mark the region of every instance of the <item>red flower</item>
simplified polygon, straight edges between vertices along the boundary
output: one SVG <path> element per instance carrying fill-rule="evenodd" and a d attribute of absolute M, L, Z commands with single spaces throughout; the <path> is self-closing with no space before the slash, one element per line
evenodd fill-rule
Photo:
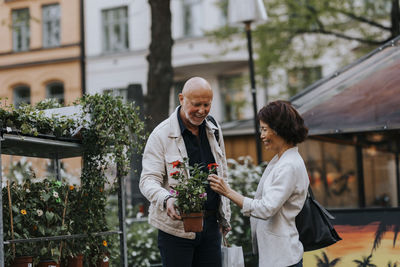
<path fill-rule="evenodd" d="M 212 170 L 218 167 L 219 165 L 216 163 L 211 163 L 207 165 L 207 168 L 210 170 Z"/>
<path fill-rule="evenodd" d="M 177 160 L 177 161 L 172 162 L 173 167 L 175 168 L 176 167 L 180 167 L 178 166 L 182 163 L 181 162 Z"/>
<path fill-rule="evenodd" d="M 179 174 L 181 172 L 178 171 L 176 171 L 169 174 L 172 176 L 174 176 Z"/>

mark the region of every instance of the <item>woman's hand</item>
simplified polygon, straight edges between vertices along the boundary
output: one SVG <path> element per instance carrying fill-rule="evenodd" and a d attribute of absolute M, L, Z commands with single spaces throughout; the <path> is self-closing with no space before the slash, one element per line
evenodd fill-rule
<path fill-rule="evenodd" d="M 228 184 L 221 178 L 214 174 L 210 174 L 208 177 L 208 181 L 210 182 L 211 189 L 220 194 L 224 196 L 227 196 L 231 190 Z"/>
<path fill-rule="evenodd" d="M 230 186 L 221 178 L 214 174 L 212 174 L 208 176 L 208 180 L 210 184 L 212 190 L 228 198 L 241 208 L 243 207 L 244 196 L 243 196 L 237 192 L 230 188 Z"/>

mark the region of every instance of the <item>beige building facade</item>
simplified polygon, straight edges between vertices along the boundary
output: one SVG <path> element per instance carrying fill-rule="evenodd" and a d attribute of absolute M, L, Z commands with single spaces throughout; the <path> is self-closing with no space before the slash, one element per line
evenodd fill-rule
<path fill-rule="evenodd" d="M 81 62 L 80 13 L 80 0 L 37 0 L 33 1 L 23 0 L 6 0 L 0 2 L 0 34 L 1 38 L 0 47 L 0 97 L 5 98 L 18 106 L 22 101 L 34 104 L 46 98 L 58 98 L 61 102 L 70 103 L 81 96 L 82 89 Z"/>
<path fill-rule="evenodd" d="M 81 0 L 1 0 L 0 6 L 0 91 L 1 105 L 7 104 L 13 104 L 17 107 L 23 103 L 35 104 L 46 98 L 56 98 L 61 103 L 70 104 L 82 95 L 82 91 L 84 75 L 82 77 L 83 61 L 81 34 L 81 20 L 80 16 Z M 44 177 L 51 170 L 50 161 L 32 158 L 28 159 L 37 177 Z M 79 177 L 80 167 L 80 159 L 68 159 L 63 161 L 62 165 L 71 175 Z M 6 177 L 10 168 L 22 158 L 2 155 L 3 171 Z"/>

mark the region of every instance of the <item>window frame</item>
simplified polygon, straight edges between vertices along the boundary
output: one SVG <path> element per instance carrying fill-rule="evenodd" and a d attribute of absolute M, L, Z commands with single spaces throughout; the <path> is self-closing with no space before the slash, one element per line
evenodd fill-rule
<path fill-rule="evenodd" d="M 60 81 L 54 81 L 46 84 L 46 98 L 48 98 L 57 99 L 60 104 L 64 104 L 65 102 L 65 90 L 64 83 Z M 59 94 L 54 94 L 49 91 L 55 86 L 61 86 L 62 88 L 62 97 L 59 96 L 61 96 L 60 92 Z"/>
<path fill-rule="evenodd" d="M 106 53 L 112 53 L 126 51 L 130 50 L 129 33 L 129 6 L 120 6 L 101 10 L 102 26 L 102 51 Z M 118 34 L 113 31 L 114 26 L 119 25 L 120 29 L 120 35 L 118 38 Z M 118 18 L 114 17 L 116 13 L 119 13 Z M 120 36 L 121 40 L 119 42 L 118 40 Z"/>
<path fill-rule="evenodd" d="M 30 86 L 23 84 L 22 85 L 18 85 L 13 87 L 13 104 L 16 109 L 20 107 L 22 103 L 31 104 L 31 90 Z M 19 97 L 18 92 L 24 91 L 22 90 L 26 90 L 29 92 L 28 96 L 20 96 Z M 28 99 L 27 101 L 25 100 Z"/>
<path fill-rule="evenodd" d="M 55 47 L 60 46 L 61 40 L 61 8 L 60 4 L 56 3 L 55 4 L 43 5 L 42 8 L 42 46 L 46 48 L 51 47 Z M 57 15 L 53 17 L 49 16 L 49 17 L 45 16 L 47 10 L 53 8 L 58 8 L 58 13 Z M 54 36 L 58 34 L 58 35 L 59 36 L 55 37 Z M 50 24 L 52 26 L 47 26 Z M 50 12 L 52 11 L 48 12 L 47 13 L 52 13 Z"/>
<path fill-rule="evenodd" d="M 18 52 L 27 51 L 30 49 L 30 13 L 29 8 L 25 8 L 13 9 L 11 13 L 12 21 L 12 48 L 14 52 Z M 22 13 L 26 12 L 26 14 Z"/>
<path fill-rule="evenodd" d="M 239 74 L 222 75 L 218 77 L 218 83 L 219 91 L 221 98 L 221 106 L 223 107 L 222 112 L 223 121 L 226 122 L 237 120 L 245 119 L 245 109 L 249 102 L 247 98 L 247 93 L 246 86 L 247 82 L 243 79 L 245 78 L 242 74 L 238 73 Z M 238 105 L 234 106 L 236 96 L 241 94 L 243 95 L 241 100 L 244 103 L 240 103 L 236 101 Z M 228 88 L 229 84 L 227 84 L 232 82 L 235 83 L 235 80 L 240 85 L 234 88 L 232 87 Z M 233 99 L 227 103 L 227 96 Z M 228 115 L 227 107 L 231 108 Z"/>
<path fill-rule="evenodd" d="M 191 37 L 200 36 L 202 35 L 202 31 L 201 26 L 203 24 L 201 20 L 202 16 L 202 10 L 201 12 L 202 4 L 201 6 L 202 2 L 201 0 L 183 0 L 182 3 L 182 24 L 183 30 L 182 28 L 183 37 Z M 196 18 L 198 19 L 197 24 L 196 22 Z"/>

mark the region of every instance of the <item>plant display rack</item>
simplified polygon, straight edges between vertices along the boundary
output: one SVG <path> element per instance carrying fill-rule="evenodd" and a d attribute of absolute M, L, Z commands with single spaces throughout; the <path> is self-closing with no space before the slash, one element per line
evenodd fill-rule
<path fill-rule="evenodd" d="M 55 159 L 56 178 L 61 181 L 59 160 L 69 158 L 82 156 L 83 150 L 80 139 L 71 138 L 58 138 L 48 135 L 39 135 L 35 137 L 29 136 L 24 136 L 17 132 L 7 132 L 6 129 L 1 129 L 0 144 L 0 154 L 42 158 Z M 119 227 L 118 231 L 110 231 L 106 232 L 92 233 L 94 235 L 102 236 L 118 234 L 120 242 L 120 266 L 127 267 L 127 251 L 126 234 L 125 215 L 126 211 L 124 178 L 117 174 L 117 179 L 119 184 L 118 189 L 118 205 Z M 9 245 L 13 243 L 34 242 L 57 240 L 75 239 L 88 237 L 86 234 L 69 235 L 59 236 L 51 236 L 36 238 L 24 239 L 4 240 L 3 225 L 3 206 L 2 199 L 0 196 L 0 267 L 4 267 L 4 245 Z M 0 185 L 3 181 L 2 174 L 0 171 Z M 2 168 L 1 156 L 0 158 L 0 165 Z"/>

